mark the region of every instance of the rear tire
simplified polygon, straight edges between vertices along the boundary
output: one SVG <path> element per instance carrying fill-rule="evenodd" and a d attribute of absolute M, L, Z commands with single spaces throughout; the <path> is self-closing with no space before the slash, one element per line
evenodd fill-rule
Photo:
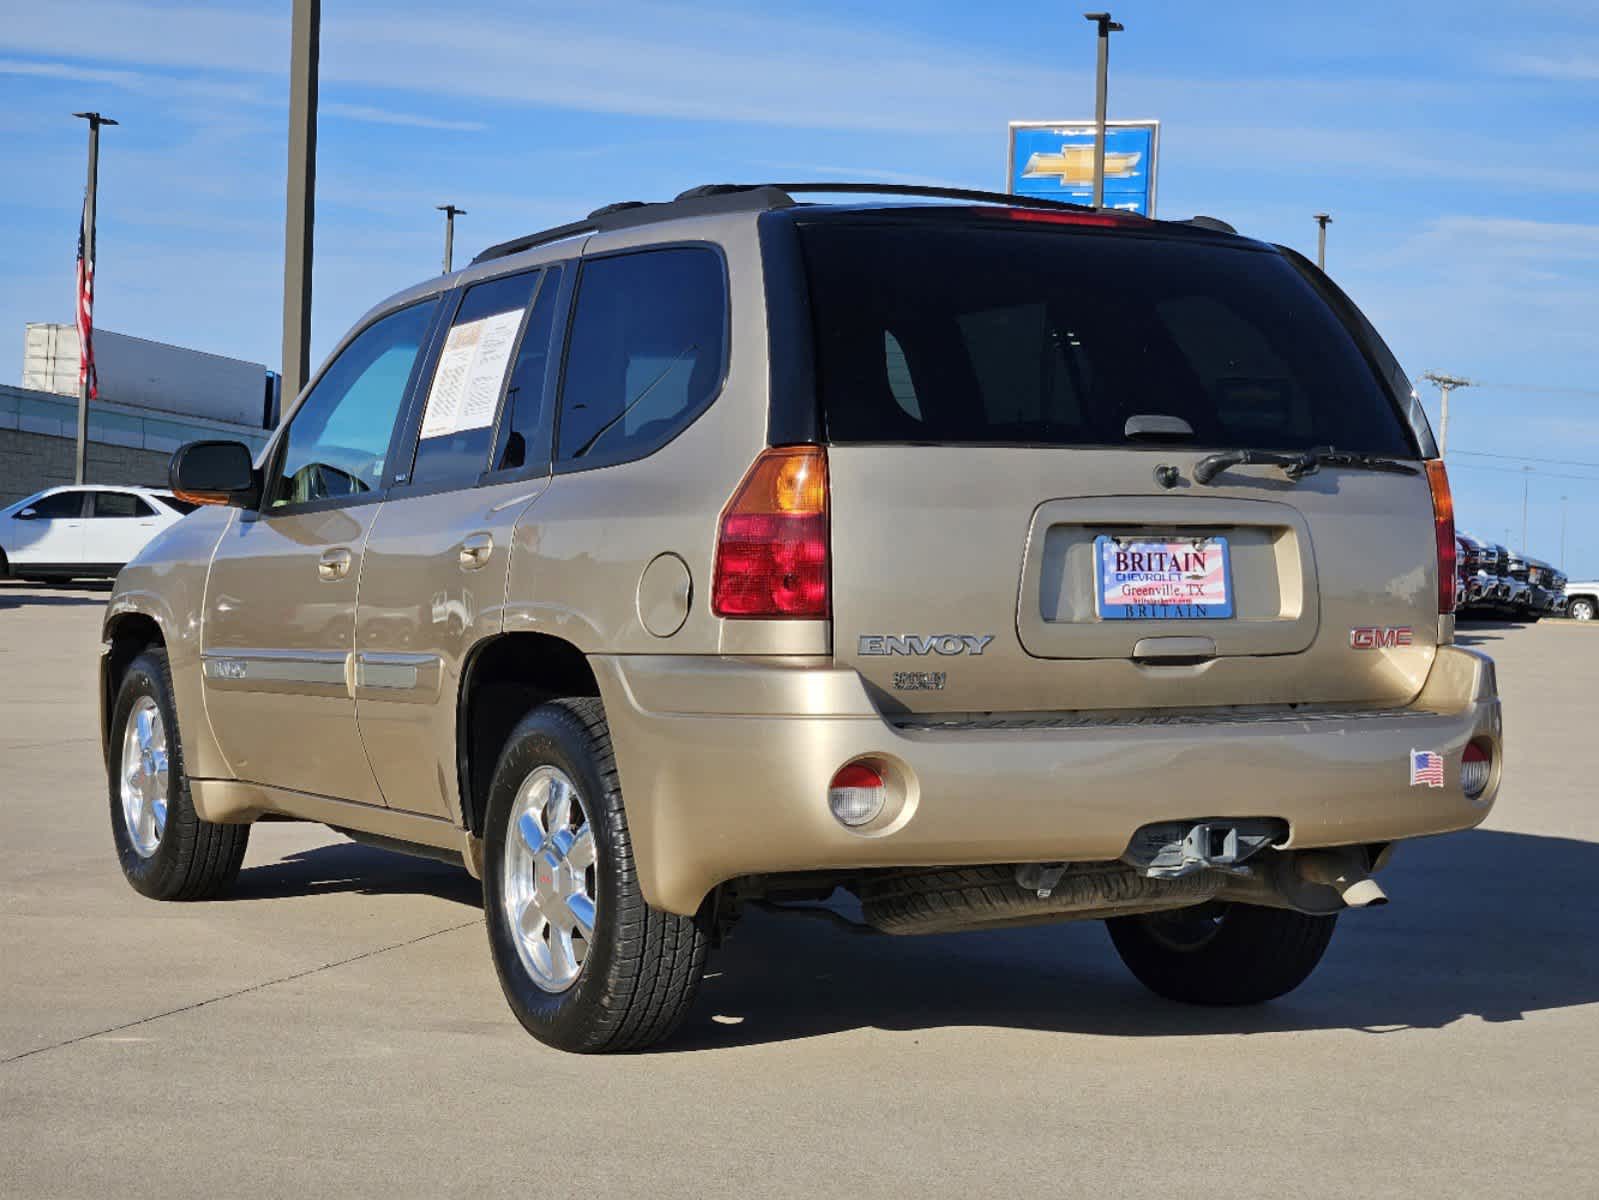
<path fill-rule="evenodd" d="M 186 773 L 166 651 L 152 646 L 134 658 L 121 680 L 112 713 L 107 759 L 111 824 L 118 857 L 125 876 L 138 893 L 157 900 L 198 900 L 214 898 L 224 892 L 237 876 L 248 844 L 249 825 L 221 825 L 203 820 L 194 809 Z"/>
<path fill-rule="evenodd" d="M 545 1044 L 569 1051 L 591 1053 L 640 1049 L 670 1036 L 686 1017 L 700 983 L 709 942 L 705 912 L 692 918 L 651 908 L 640 889 L 609 731 L 599 699 L 569 698 L 542 705 L 522 720 L 510 734 L 493 777 L 487 815 L 483 880 L 486 921 L 492 957 L 508 1004 L 526 1030 Z"/>
<path fill-rule="evenodd" d="M 1194 908 L 1112 919 L 1105 923 L 1118 954 L 1137 978 L 1153 992 L 1171 1000 L 1206 1006 L 1257 1005 L 1284 995 L 1303 983 L 1322 958 L 1336 925 L 1337 916 L 1312 916 L 1289 910 L 1214 902 Z"/>

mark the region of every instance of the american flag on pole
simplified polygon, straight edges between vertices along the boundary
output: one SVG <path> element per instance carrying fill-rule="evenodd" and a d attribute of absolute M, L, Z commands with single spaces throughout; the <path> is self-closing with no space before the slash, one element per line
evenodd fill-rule
<path fill-rule="evenodd" d="M 86 381 L 90 399 L 98 399 L 97 376 L 94 361 L 92 338 L 92 304 L 94 267 L 92 247 L 88 243 L 85 212 L 80 218 L 76 271 L 77 297 L 75 321 L 80 343 L 80 388 Z"/>
<path fill-rule="evenodd" d="M 1444 772 L 1444 762 L 1441 755 L 1432 751 L 1420 751 L 1412 749 L 1410 753 L 1410 786 L 1424 785 L 1435 788 L 1445 787 Z"/>

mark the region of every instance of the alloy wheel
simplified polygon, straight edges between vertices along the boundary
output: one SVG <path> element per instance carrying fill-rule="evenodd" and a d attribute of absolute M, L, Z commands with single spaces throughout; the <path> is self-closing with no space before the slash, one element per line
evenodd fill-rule
<path fill-rule="evenodd" d="M 574 781 L 558 767 L 543 764 L 532 771 L 521 784 L 511 808 L 500 882 L 502 901 L 518 956 L 533 982 L 545 992 L 559 993 L 576 983 L 591 948 L 597 912 L 595 841 L 584 802 Z"/>
<path fill-rule="evenodd" d="M 121 759 L 120 794 L 123 819 L 132 849 L 142 858 L 150 858 L 158 848 L 166 827 L 169 780 L 167 739 L 160 708 L 151 696 L 140 696 L 133 705 L 125 725 Z"/>

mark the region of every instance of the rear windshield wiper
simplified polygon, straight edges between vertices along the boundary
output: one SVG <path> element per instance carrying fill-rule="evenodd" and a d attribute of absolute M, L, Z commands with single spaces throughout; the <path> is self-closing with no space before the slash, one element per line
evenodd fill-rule
<path fill-rule="evenodd" d="M 1324 465 L 1408 475 L 1419 474 L 1417 468 L 1401 461 L 1374 455 L 1340 452 L 1329 446 L 1295 454 L 1243 449 L 1217 452 L 1203 458 L 1195 466 L 1193 474 L 1196 483 L 1209 484 L 1221 473 L 1234 466 L 1254 464 L 1279 466 L 1292 482 L 1319 470 Z"/>

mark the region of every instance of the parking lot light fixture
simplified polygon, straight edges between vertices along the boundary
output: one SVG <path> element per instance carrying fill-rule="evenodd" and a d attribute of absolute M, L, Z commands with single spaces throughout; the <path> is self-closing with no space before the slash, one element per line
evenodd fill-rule
<path fill-rule="evenodd" d="M 1333 217 L 1329 213 L 1321 212 L 1313 215 L 1318 227 L 1317 267 L 1324 272 L 1326 268 L 1326 247 L 1327 227 L 1332 221 Z"/>
<path fill-rule="evenodd" d="M 1123 31 L 1125 26 L 1113 20 L 1109 12 L 1083 13 L 1085 19 L 1097 24 L 1096 123 L 1092 201 L 1094 208 L 1103 206 L 1106 141 L 1108 76 L 1108 49 L 1110 33 Z"/>

